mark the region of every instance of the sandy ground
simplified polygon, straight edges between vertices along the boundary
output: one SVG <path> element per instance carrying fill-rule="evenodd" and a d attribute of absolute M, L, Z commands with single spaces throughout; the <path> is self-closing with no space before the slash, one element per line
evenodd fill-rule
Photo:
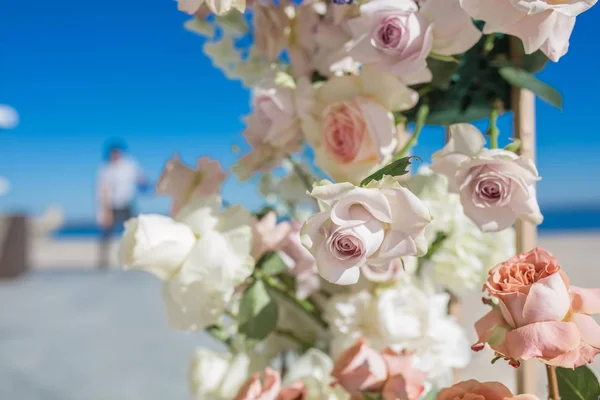
<path fill-rule="evenodd" d="M 0 282 L 0 400 L 170 400 L 188 399 L 186 377 L 187 364 L 192 350 L 198 344 L 212 344 L 206 336 L 172 331 L 167 328 L 159 291 L 159 282 L 150 275 L 137 272 L 121 272 L 117 267 L 105 272 L 94 269 L 97 258 L 97 244 L 89 241 L 56 241 L 36 239 L 33 244 L 31 261 L 34 267 L 31 273 L 18 280 Z M 590 287 L 600 287 L 600 234 L 556 234 L 540 238 L 539 244 L 554 253 L 560 260 L 574 284 Z M 490 364 L 491 352 L 483 351 L 475 354 L 471 366 L 460 373 L 460 377 L 503 381 L 510 387 L 514 385 L 514 370 L 503 363 Z M 474 342 L 473 322 L 488 310 L 480 301 L 479 295 L 463 302 L 461 320 Z M 539 395 L 545 394 L 544 371 L 539 367 Z M 600 375 L 600 359 L 592 367 Z M 117 244 L 112 249 L 115 266 Z"/>

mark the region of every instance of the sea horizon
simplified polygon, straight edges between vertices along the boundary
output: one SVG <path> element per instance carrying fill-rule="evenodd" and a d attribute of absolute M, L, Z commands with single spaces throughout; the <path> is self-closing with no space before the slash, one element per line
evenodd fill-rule
<path fill-rule="evenodd" d="M 585 205 L 587 206 L 565 207 L 552 207 L 542 208 L 544 219 L 543 223 L 538 226 L 538 231 L 542 234 L 557 232 L 600 232 L 600 205 Z M 56 240 L 78 238 L 86 238 L 99 237 L 102 231 L 93 220 L 73 220 L 66 223 L 59 229 L 53 233 L 52 237 Z M 122 227 L 115 230 L 115 234 L 119 234 L 123 231 Z"/>

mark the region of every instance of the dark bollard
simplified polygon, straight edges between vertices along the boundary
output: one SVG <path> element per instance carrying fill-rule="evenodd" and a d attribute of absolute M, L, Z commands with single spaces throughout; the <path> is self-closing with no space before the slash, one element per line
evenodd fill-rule
<path fill-rule="evenodd" d="M 28 258 L 29 240 L 27 226 L 27 219 L 25 215 L 7 215 L 2 218 L 2 225 L 0 225 L 0 279 L 15 278 L 25 273 L 29 268 Z"/>

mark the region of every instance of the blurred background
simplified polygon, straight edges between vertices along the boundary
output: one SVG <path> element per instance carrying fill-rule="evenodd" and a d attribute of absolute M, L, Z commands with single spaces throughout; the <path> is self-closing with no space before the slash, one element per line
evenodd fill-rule
<path fill-rule="evenodd" d="M 101 259 L 102 240 L 97 189 L 102 180 L 111 178 L 106 166 L 109 155 L 126 161 L 137 187 L 130 211 L 168 213 L 168 200 L 154 196 L 153 187 L 165 162 L 176 152 L 190 165 L 199 156 L 210 155 L 229 169 L 236 159 L 235 147 L 243 147 L 241 117 L 250 111 L 250 93 L 237 81 L 227 80 L 202 52 L 203 39 L 182 29 L 187 16 L 177 10 L 175 2 L 167 0 L 105 0 L 97 4 L 68 0 L 57 1 L 3 1 L 0 13 L 0 102 L 17 110 L 20 122 L 13 130 L 0 130 L 0 279 L 0 399 L 18 400 L 115 399 L 187 399 L 186 370 L 190 352 L 205 337 L 167 330 L 157 282 L 149 276 L 118 271 L 115 248 L 118 235 L 104 241 L 109 259 Z M 578 285 L 598 286 L 600 278 L 600 210 L 600 139 L 595 95 L 600 89 L 600 76 L 589 68 L 600 49 L 596 36 L 600 10 L 596 7 L 578 17 L 568 54 L 557 64 L 550 63 L 538 77 L 560 90 L 565 98 L 563 112 L 537 100 L 537 165 L 543 179 L 539 184 L 539 201 L 546 221 L 540 226 L 540 244 L 555 253 Z M 224 186 L 224 198 L 254 210 L 263 206 L 254 181 L 239 185 L 232 176 Z M 443 128 L 427 127 L 414 153 L 427 162 L 444 141 Z M 502 366 L 489 367 L 476 358 L 476 373 L 492 378 L 511 373 Z M 505 141 L 511 130 L 511 115 L 500 118 L 500 129 Z M 466 329 L 482 312 L 464 315 Z"/>

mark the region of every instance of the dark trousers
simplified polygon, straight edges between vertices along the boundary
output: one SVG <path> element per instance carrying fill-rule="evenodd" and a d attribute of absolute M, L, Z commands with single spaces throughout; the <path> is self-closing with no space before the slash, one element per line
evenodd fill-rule
<path fill-rule="evenodd" d="M 110 240 L 115 230 L 120 229 L 125 221 L 132 217 L 132 207 L 130 207 L 112 209 L 113 219 L 111 226 L 103 229 L 100 240 L 99 253 L 99 259 L 98 268 L 109 268 L 109 256 Z"/>

